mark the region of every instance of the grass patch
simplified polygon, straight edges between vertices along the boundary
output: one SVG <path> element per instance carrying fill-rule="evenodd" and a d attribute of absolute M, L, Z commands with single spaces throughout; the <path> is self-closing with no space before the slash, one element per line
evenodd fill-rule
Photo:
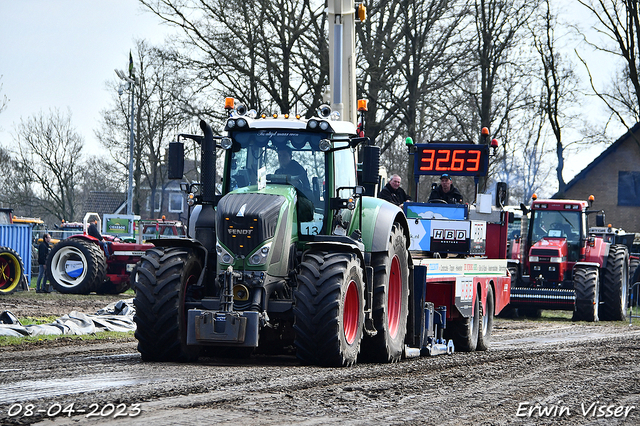
<path fill-rule="evenodd" d="M 19 318 L 20 323 L 24 326 L 29 325 L 34 325 L 49 324 L 54 322 L 58 317 L 56 316 L 49 316 L 47 317 L 27 317 Z"/>
<path fill-rule="evenodd" d="M 103 340 L 108 341 L 129 341 L 134 338 L 134 332 L 118 332 L 106 331 L 85 335 L 52 335 L 32 336 L 20 337 L 0 336 L 0 347 L 5 346 L 10 346 L 42 344 L 48 342 L 53 342 L 60 341 L 64 342 L 83 341 L 99 341 Z"/>

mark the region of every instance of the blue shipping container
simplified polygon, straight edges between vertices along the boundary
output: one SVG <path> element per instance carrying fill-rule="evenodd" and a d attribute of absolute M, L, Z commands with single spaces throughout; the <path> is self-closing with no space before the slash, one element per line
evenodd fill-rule
<path fill-rule="evenodd" d="M 30 225 L 0 225 L 0 246 L 12 248 L 21 256 L 25 269 L 25 273 L 29 279 L 31 276 L 32 244 L 32 229 Z"/>

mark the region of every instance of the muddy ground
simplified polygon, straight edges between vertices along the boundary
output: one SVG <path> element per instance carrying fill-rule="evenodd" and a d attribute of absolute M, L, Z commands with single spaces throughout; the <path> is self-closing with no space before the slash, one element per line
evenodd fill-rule
<path fill-rule="evenodd" d="M 146 363 L 141 361 L 134 338 L 82 343 L 68 339 L 12 348 L 0 347 L 0 424 L 19 424 L 68 425 L 82 423 L 153 425 L 197 424 L 312 425 L 419 425 L 604 424 L 640 424 L 640 327 L 621 323 L 574 323 L 557 315 L 540 321 L 496 319 L 492 346 L 488 351 L 406 360 L 396 364 L 359 364 L 352 368 L 336 369 L 302 366 L 292 357 L 254 357 L 244 360 L 205 358 L 194 364 Z M 0 310 L 8 309 L 18 316 L 38 316 L 68 313 L 71 309 L 91 313 L 118 297 L 90 296 L 53 301 L 48 294 L 30 298 L 0 297 Z"/>

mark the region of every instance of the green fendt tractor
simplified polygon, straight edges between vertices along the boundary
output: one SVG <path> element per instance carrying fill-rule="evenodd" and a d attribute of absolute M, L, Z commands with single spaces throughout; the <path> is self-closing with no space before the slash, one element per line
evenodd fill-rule
<path fill-rule="evenodd" d="M 210 128 L 203 122 L 202 157 L 203 166 L 201 192 L 196 198 L 198 204 L 190 218 L 194 239 L 156 240 L 157 247 L 148 251 L 138 266 L 135 297 L 138 346 L 144 360 L 192 360 L 205 348 L 209 354 L 249 354 L 254 348 L 267 353 L 280 352 L 294 347 L 303 363 L 340 366 L 356 363 L 362 341 L 363 355 L 373 360 L 396 361 L 402 356 L 407 325 L 409 265 L 407 222 L 401 210 L 387 202 L 363 195 L 364 185 L 376 183 L 378 176 L 378 147 L 362 146 L 366 160 L 362 182 L 357 181 L 356 147 L 366 141 L 351 122 L 331 121 L 329 108 L 323 108 L 324 116 L 310 119 L 286 118 L 255 118 L 241 106 L 229 118 L 226 125 L 228 136 L 217 139 L 225 150 L 222 196 L 215 194 L 215 142 Z M 181 145 L 174 143 L 170 155 L 175 164 L 181 161 Z M 300 165 L 284 167 L 279 160 L 279 154 Z M 174 176 L 183 177 L 179 166 Z M 298 175 L 287 174 L 291 170 L 298 171 Z"/>

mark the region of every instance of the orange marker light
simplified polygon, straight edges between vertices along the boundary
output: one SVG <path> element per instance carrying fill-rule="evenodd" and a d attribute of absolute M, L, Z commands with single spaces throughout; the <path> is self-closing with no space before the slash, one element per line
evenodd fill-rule
<path fill-rule="evenodd" d="M 593 202 L 595 199 L 594 195 L 590 195 L 588 199 L 588 201 L 589 201 Z"/>
<path fill-rule="evenodd" d="M 234 98 L 230 97 L 226 97 L 225 100 L 225 109 L 229 110 L 234 108 Z"/>
<path fill-rule="evenodd" d="M 532 196 L 532 198 L 534 201 L 538 199 L 536 198 L 538 198 L 536 194 L 534 193 Z"/>
<path fill-rule="evenodd" d="M 364 99 L 359 99 L 357 102 L 357 110 L 360 111 L 368 111 L 368 100 Z"/>
<path fill-rule="evenodd" d="M 483 127 L 481 130 L 481 134 L 484 136 L 488 136 L 489 134 L 489 129 L 487 127 Z"/>

